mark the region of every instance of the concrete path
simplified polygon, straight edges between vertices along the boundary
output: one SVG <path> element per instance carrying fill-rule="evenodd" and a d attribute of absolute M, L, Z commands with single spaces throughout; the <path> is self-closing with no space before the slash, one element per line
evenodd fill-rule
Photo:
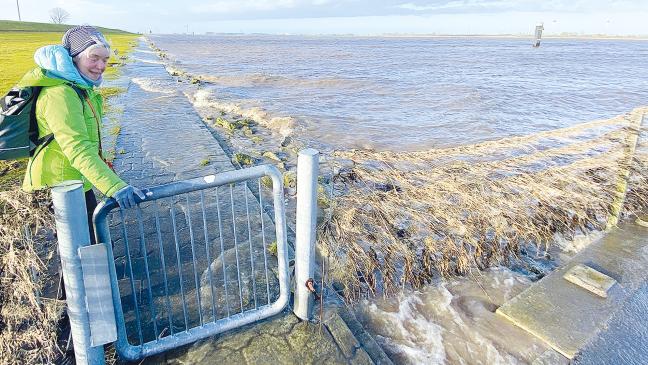
<path fill-rule="evenodd" d="M 117 173 L 130 184 L 140 187 L 146 187 L 235 169 L 229 158 L 195 111 L 187 99 L 179 90 L 176 80 L 169 75 L 161 64 L 154 64 L 156 56 L 142 49 L 133 55 L 139 60 L 124 67 L 124 77 L 115 82 L 127 86 L 127 92 L 115 101 L 115 106 L 124 108 L 120 134 L 117 139 L 115 166 Z M 339 315 L 333 313 L 324 326 L 308 323 L 301 323 L 287 308 L 284 312 L 270 319 L 147 359 L 146 363 L 194 364 L 320 363 L 343 364 L 370 364 L 374 362 Z M 133 316 L 126 312 L 128 329 L 132 329 Z M 382 363 L 390 363 L 379 348 L 378 359 L 383 359 Z M 146 290 L 139 288 L 142 301 L 146 302 Z M 141 268 L 139 258 L 132 259 Z M 147 283 L 143 280 L 138 282 L 145 288 Z M 126 269 L 125 265 L 120 271 L 125 275 Z M 115 255 L 119 251 L 116 244 Z"/>
<path fill-rule="evenodd" d="M 586 346 L 573 364 L 584 365 L 605 365 L 609 364 L 642 365 L 648 364 L 648 283 L 645 284 L 618 310 L 614 314 L 597 338 Z"/>
<path fill-rule="evenodd" d="M 499 308 L 497 312 L 544 341 L 568 358 L 574 359 L 579 353 L 583 354 L 583 363 L 632 363 L 620 361 L 618 357 L 629 359 L 638 356 L 642 359 L 648 359 L 648 347 L 643 336 L 642 340 L 637 340 L 639 334 L 645 334 L 648 321 L 646 317 L 646 304 L 641 300 L 646 296 L 645 289 L 648 278 L 648 229 L 634 224 L 626 224 L 612 230 L 600 240 L 591 244 L 577 255 L 568 263 L 550 274 Z M 564 274 L 577 264 L 583 264 L 612 278 L 617 282 L 607 291 L 606 299 L 564 279 Z M 602 352 L 601 348 L 592 347 L 591 342 L 608 349 L 606 357 L 595 357 Z M 643 341 L 643 346 L 635 346 L 636 341 Z M 596 362 L 605 360 L 610 362 Z"/>

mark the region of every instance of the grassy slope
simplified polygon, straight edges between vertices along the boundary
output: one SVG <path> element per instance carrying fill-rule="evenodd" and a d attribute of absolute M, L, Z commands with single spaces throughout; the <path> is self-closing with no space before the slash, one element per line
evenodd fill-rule
<path fill-rule="evenodd" d="M 45 23 L 13 21 L 9 20 L 0 20 L 0 31 L 20 31 L 43 32 L 63 32 L 75 25 Z M 116 29 L 97 27 L 97 28 L 104 33 L 123 34 L 131 34 L 131 33 Z"/>
<path fill-rule="evenodd" d="M 33 60 L 34 51 L 41 46 L 60 43 L 63 32 L 71 26 L 67 25 L 4 21 L 0 21 L 0 96 L 4 95 L 9 89 L 15 85 L 26 72 L 36 66 Z M 24 172 L 25 161 L 0 161 L 0 190 L 6 190 L 17 186 L 21 183 Z M 114 31 L 108 30 L 104 34 L 114 49 L 118 51 L 121 58 L 125 55 L 134 47 L 137 35 L 120 31 Z M 118 72 L 118 67 L 109 67 L 106 72 L 106 77 L 114 77 Z M 60 31 L 49 31 L 60 27 Z M 118 61 L 114 56 L 112 62 Z"/>

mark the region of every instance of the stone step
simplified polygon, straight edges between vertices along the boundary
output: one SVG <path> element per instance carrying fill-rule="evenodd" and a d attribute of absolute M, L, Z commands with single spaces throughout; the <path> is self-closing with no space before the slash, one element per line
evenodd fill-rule
<path fill-rule="evenodd" d="M 548 275 L 497 309 L 498 313 L 542 340 L 569 359 L 573 359 L 583 347 L 595 338 L 610 318 L 624 303 L 648 279 L 648 229 L 635 224 L 628 224 L 612 230 L 600 240 L 591 244 L 580 252 L 567 264 Z M 607 297 L 602 297 L 565 279 L 564 275 L 578 266 L 586 266 L 616 281 L 612 286 L 609 281 L 603 287 L 609 286 L 609 290 L 605 291 Z"/>

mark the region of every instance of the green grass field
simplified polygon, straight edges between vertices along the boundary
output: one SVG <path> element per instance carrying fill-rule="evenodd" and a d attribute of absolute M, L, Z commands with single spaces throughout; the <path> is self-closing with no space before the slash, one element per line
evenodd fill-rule
<path fill-rule="evenodd" d="M 72 25 L 65 25 L 8 21 L 0 20 L 0 96 L 5 95 L 20 79 L 25 73 L 36 66 L 33 57 L 35 50 L 42 46 L 53 44 L 60 44 L 62 36 Z M 128 54 L 136 44 L 137 34 L 111 29 L 101 28 L 106 38 L 111 44 L 113 50 L 117 50 L 119 56 L 113 56 L 110 62 L 113 67 L 108 67 L 105 74 L 108 78 L 118 76 L 120 59 Z M 0 161 L 0 190 L 5 190 L 20 185 L 24 173 L 25 161 Z"/>
<path fill-rule="evenodd" d="M 0 30 L 5 31 L 20 31 L 43 32 L 59 32 L 63 33 L 63 32 L 75 25 L 46 23 L 29 22 L 25 22 L 6 20 L 0 20 Z M 131 33 L 116 29 L 97 27 L 102 33 L 123 34 L 131 34 Z"/>

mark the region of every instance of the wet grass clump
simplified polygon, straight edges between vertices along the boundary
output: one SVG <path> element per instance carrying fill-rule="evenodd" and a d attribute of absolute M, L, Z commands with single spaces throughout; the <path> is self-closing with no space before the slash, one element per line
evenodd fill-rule
<path fill-rule="evenodd" d="M 270 254 L 276 257 L 278 253 L 278 248 L 277 243 L 275 240 L 268 245 L 267 250 Z"/>
<path fill-rule="evenodd" d="M 235 153 L 232 158 L 233 162 L 240 165 L 241 166 L 249 166 L 253 165 L 255 161 L 254 158 L 244 153 Z"/>
<path fill-rule="evenodd" d="M 243 134 L 249 137 L 255 134 L 251 127 L 256 124 L 254 122 L 248 119 L 230 121 L 222 117 L 218 117 L 214 119 L 213 124 L 226 130 L 227 132 L 232 133 L 237 130 L 242 130 Z"/>
<path fill-rule="evenodd" d="M 101 87 L 96 90 L 103 96 L 104 100 L 108 98 L 118 95 L 126 91 L 126 89 L 122 87 Z"/>

